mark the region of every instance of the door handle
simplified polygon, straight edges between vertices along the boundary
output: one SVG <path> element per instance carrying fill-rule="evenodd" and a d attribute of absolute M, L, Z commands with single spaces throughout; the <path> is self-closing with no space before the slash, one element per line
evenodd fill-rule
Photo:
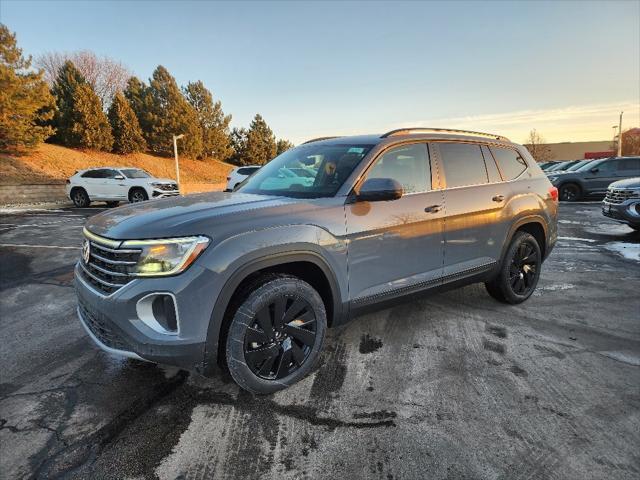
<path fill-rule="evenodd" d="M 439 212 L 442 208 L 442 205 L 432 205 L 430 206 L 425 208 L 424 211 L 427 213 L 435 213 Z"/>
<path fill-rule="evenodd" d="M 502 202 L 504 199 L 504 195 L 496 195 L 491 199 L 495 202 Z"/>

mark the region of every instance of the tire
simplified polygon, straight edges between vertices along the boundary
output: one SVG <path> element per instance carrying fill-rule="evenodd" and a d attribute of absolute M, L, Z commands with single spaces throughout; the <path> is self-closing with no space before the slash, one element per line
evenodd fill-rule
<path fill-rule="evenodd" d="M 116 201 L 112 201 L 110 202 L 106 202 L 107 207 L 110 208 L 114 208 L 118 206 L 120 202 Z"/>
<path fill-rule="evenodd" d="M 137 203 L 142 202 L 148 200 L 148 196 L 145 190 L 141 188 L 135 188 L 130 191 L 129 196 L 129 202 L 132 203 Z"/>
<path fill-rule="evenodd" d="M 629 227 L 636 231 L 640 231 L 640 224 L 636 225 L 629 225 Z"/>
<path fill-rule="evenodd" d="M 542 256 L 540 247 L 535 237 L 528 233 L 520 231 L 515 234 L 507 250 L 498 274 L 491 280 L 485 283 L 488 293 L 495 299 L 501 302 L 511 304 L 520 304 L 529 298 L 536 288 L 539 278 L 542 262 Z"/>
<path fill-rule="evenodd" d="M 559 191 L 559 199 L 562 201 L 577 201 L 581 199 L 582 195 L 582 191 L 579 185 L 574 183 L 568 183 L 560 186 Z"/>
<path fill-rule="evenodd" d="M 247 295 L 239 295 L 239 305 L 233 314 L 226 337 L 225 348 L 226 363 L 231 376 L 241 388 L 255 394 L 269 394 L 285 388 L 304 378 L 316 364 L 322 347 L 327 326 L 326 312 L 322 299 L 316 290 L 303 280 L 289 275 L 269 275 L 260 278 L 246 291 Z"/>
<path fill-rule="evenodd" d="M 82 188 L 74 188 L 71 192 L 71 198 L 74 204 L 78 208 L 84 208 L 89 207 L 91 202 L 89 197 L 86 191 Z"/>

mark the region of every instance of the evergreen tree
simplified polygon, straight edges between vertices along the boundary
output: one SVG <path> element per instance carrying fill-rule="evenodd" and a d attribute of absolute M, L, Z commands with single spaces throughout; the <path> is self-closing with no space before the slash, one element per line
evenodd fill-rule
<path fill-rule="evenodd" d="M 230 162 L 237 165 L 245 165 L 246 155 L 247 133 L 246 129 L 242 128 L 233 128 L 231 132 L 230 139 L 232 153 L 229 159 Z"/>
<path fill-rule="evenodd" d="M 294 148 L 294 144 L 288 140 L 284 139 L 279 139 L 276 144 L 276 155 L 279 155 L 292 148 Z"/>
<path fill-rule="evenodd" d="M 113 142 L 110 125 L 107 118 L 102 109 L 102 105 L 97 95 L 75 67 L 72 62 L 67 61 L 60 70 L 52 89 L 58 109 L 54 119 L 54 123 L 57 129 L 55 140 L 64 145 L 74 147 L 104 150 L 110 150 Z"/>
<path fill-rule="evenodd" d="M 203 150 L 202 157 L 207 157 L 212 156 L 222 161 L 228 159 L 233 153 L 230 142 L 229 125 L 231 119 L 231 115 L 224 115 L 220 100 L 214 103 L 211 92 L 207 89 L 201 81 L 188 84 L 183 90 L 185 97 L 197 113 L 199 124 L 202 131 L 202 138 Z"/>
<path fill-rule="evenodd" d="M 43 124 L 53 116 L 54 101 L 44 80 L 42 71 L 34 72 L 29 70 L 31 65 L 31 57 L 22 57 L 22 50 L 18 48 L 15 35 L 10 32 L 6 26 L 0 24 L 0 150 L 9 150 L 18 147 L 32 148 L 52 134 L 54 129 Z"/>
<path fill-rule="evenodd" d="M 128 81 L 124 93 L 126 99 L 133 110 L 138 120 L 139 125 L 142 131 L 144 138 L 148 139 L 151 134 L 152 126 L 154 122 L 152 112 L 152 104 L 151 97 L 149 93 L 149 87 L 136 77 L 131 77 Z"/>
<path fill-rule="evenodd" d="M 260 114 L 256 114 L 247 132 L 246 145 L 243 164 L 256 164 L 261 165 L 266 163 L 276 156 L 276 142 L 274 134 Z"/>
<path fill-rule="evenodd" d="M 146 137 L 148 147 L 154 152 L 161 154 L 169 155 L 173 154 L 172 139 L 173 135 L 185 134 L 181 143 L 181 152 L 188 157 L 196 157 L 201 155 L 203 150 L 202 133 L 196 111 L 183 96 L 175 80 L 164 67 L 158 66 L 154 72 L 147 93 L 150 97 L 150 130 Z"/>
<path fill-rule="evenodd" d="M 113 152 L 124 154 L 144 151 L 146 147 L 146 143 L 144 139 L 135 113 L 122 93 L 119 92 L 115 94 L 108 113 L 109 122 L 110 122 L 114 139 L 113 148 Z"/>

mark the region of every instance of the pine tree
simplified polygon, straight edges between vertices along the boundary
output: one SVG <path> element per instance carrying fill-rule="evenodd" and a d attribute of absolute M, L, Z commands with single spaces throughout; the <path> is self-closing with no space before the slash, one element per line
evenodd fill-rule
<path fill-rule="evenodd" d="M 231 132 L 230 138 L 232 153 L 229 159 L 230 162 L 237 165 L 245 165 L 244 161 L 247 159 L 246 156 L 247 130 L 243 128 L 233 128 Z"/>
<path fill-rule="evenodd" d="M 110 150 L 113 142 L 110 125 L 107 118 L 102 109 L 102 105 L 97 95 L 75 67 L 72 62 L 67 61 L 60 70 L 52 89 L 58 109 L 54 118 L 54 123 L 57 129 L 55 140 L 66 146 L 103 150 Z"/>
<path fill-rule="evenodd" d="M 43 124 L 53 116 L 54 101 L 44 80 L 42 71 L 35 72 L 29 71 L 31 64 L 31 57 L 22 57 L 22 50 L 17 47 L 16 36 L 10 32 L 6 26 L 0 24 L 0 150 L 11 150 L 21 147 L 32 148 L 52 134 L 54 130 L 49 126 Z"/>
<path fill-rule="evenodd" d="M 294 144 L 288 140 L 284 139 L 279 139 L 276 144 L 276 155 L 279 155 L 292 148 L 294 148 Z"/>
<path fill-rule="evenodd" d="M 256 114 L 247 132 L 246 149 L 244 156 L 244 163 L 256 164 L 261 165 L 266 163 L 276 156 L 276 143 L 274 134 L 260 114 Z"/>
<path fill-rule="evenodd" d="M 110 122 L 114 139 L 113 148 L 113 152 L 124 154 L 139 152 L 145 150 L 146 144 L 135 113 L 122 93 L 119 92 L 115 94 L 108 113 L 109 122 Z"/>
<path fill-rule="evenodd" d="M 193 83 L 189 83 L 184 89 L 184 94 L 187 100 L 196 111 L 200 127 L 202 130 L 202 136 L 203 150 L 202 157 L 207 157 L 211 156 L 223 161 L 229 158 L 233 152 L 230 143 L 229 125 L 231 120 L 231 115 L 224 115 L 220 100 L 214 103 L 211 93 L 200 80 Z"/>
<path fill-rule="evenodd" d="M 127 86 L 124 91 L 124 96 L 133 110 L 137 118 L 145 140 L 149 138 L 151 134 L 154 121 L 152 111 L 152 104 L 149 87 L 136 77 L 132 77 L 127 81 Z"/>
<path fill-rule="evenodd" d="M 196 157 L 201 155 L 203 150 L 202 137 L 202 132 L 195 109 L 189 104 L 182 94 L 175 80 L 164 67 L 158 66 L 154 72 L 149 84 L 148 91 L 150 107 L 150 130 L 146 137 L 148 146 L 153 151 L 160 154 L 169 155 L 173 154 L 172 139 L 173 135 L 185 134 L 180 144 L 181 152 L 188 157 Z"/>

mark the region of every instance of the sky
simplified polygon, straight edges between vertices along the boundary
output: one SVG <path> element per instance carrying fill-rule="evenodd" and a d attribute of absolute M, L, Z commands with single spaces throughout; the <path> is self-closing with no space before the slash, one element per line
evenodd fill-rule
<path fill-rule="evenodd" d="M 611 140 L 620 110 L 624 110 L 623 129 L 640 126 L 640 1 L 498 2 L 300 2 L 114 1 L 28 1 L 0 0 L 0 21 L 17 34 L 19 47 L 34 57 L 45 52 L 88 50 L 120 61 L 146 82 L 157 65 L 164 65 L 181 85 L 201 79 L 233 117 L 232 126 L 247 126 L 256 112 L 262 115 L 279 138 L 286 138 L 297 144 L 312 137 L 384 132 L 399 127 L 444 127 L 496 132 L 522 143 L 533 127 L 549 142 Z"/>

